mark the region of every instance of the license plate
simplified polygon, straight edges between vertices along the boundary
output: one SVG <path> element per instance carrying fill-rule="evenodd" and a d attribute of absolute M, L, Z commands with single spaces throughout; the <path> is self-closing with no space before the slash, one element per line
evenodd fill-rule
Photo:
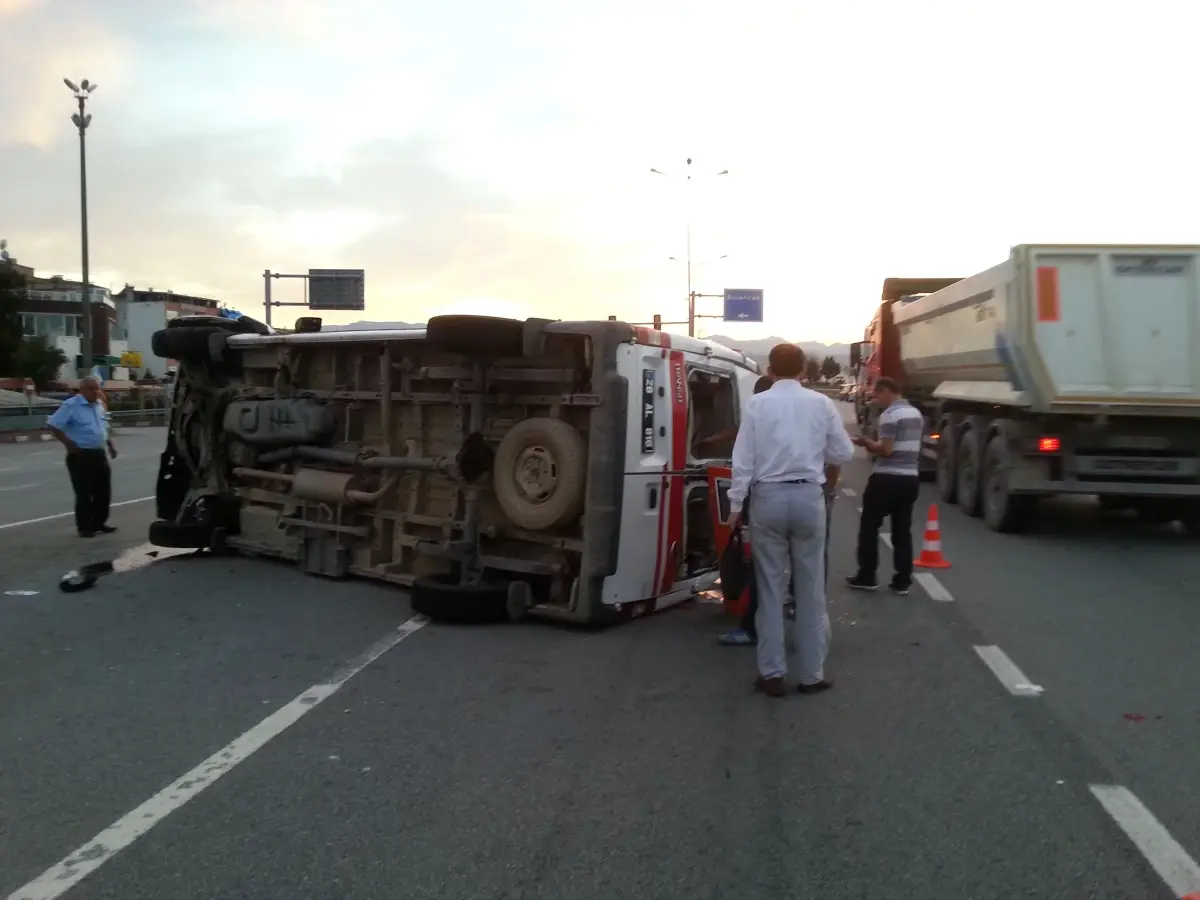
<path fill-rule="evenodd" d="M 1090 467 L 1096 474 L 1179 474 L 1182 469 L 1181 460 L 1177 459 L 1147 458 L 1113 458 L 1099 457 L 1092 459 Z"/>

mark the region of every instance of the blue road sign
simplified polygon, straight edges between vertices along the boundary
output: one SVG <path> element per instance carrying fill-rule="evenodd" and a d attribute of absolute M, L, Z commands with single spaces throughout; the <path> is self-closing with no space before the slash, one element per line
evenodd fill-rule
<path fill-rule="evenodd" d="M 745 322 L 762 323 L 764 319 L 764 291 L 760 289 L 724 289 L 724 309 L 723 320 L 727 322 Z"/>

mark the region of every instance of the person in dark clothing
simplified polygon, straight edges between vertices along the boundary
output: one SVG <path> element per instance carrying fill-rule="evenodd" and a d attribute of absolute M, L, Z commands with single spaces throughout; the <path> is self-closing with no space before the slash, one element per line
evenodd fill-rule
<path fill-rule="evenodd" d="M 924 425 L 923 415 L 902 397 L 897 383 L 887 378 L 880 378 L 875 385 L 874 402 L 882 409 L 878 423 L 878 440 L 860 437 L 854 440 L 874 457 L 873 470 L 862 496 L 862 510 L 858 540 L 858 572 L 847 578 L 848 587 L 862 591 L 875 591 L 878 587 L 876 575 L 879 558 L 878 545 L 880 529 L 885 518 L 891 521 L 894 573 L 890 586 L 892 592 L 903 596 L 910 592 L 913 574 L 912 514 L 920 489 L 919 464 Z"/>

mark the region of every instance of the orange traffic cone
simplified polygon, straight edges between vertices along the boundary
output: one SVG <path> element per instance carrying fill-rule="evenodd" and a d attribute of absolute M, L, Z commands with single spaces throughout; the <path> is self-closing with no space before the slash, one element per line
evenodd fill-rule
<path fill-rule="evenodd" d="M 949 568 L 951 564 L 944 558 L 941 549 L 941 538 L 937 504 L 931 504 L 928 513 L 922 550 L 919 557 L 913 562 L 917 567 L 941 569 Z"/>

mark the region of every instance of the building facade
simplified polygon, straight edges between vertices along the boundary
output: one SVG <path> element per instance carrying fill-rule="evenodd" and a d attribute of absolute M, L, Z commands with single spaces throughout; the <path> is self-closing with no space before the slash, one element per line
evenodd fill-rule
<path fill-rule="evenodd" d="M 21 265 L 11 258 L 5 261 L 27 280 L 28 287 L 18 306 L 23 336 L 28 339 L 38 339 L 61 350 L 68 359 L 58 374 L 59 379 L 71 379 L 82 362 L 82 303 L 83 283 L 58 276 L 38 277 L 31 267 Z M 109 289 L 93 284 L 89 288 L 90 314 L 92 322 L 92 358 L 90 367 L 99 367 L 102 374 L 116 366 L 127 349 L 123 332 L 118 323 L 116 304 Z"/>

